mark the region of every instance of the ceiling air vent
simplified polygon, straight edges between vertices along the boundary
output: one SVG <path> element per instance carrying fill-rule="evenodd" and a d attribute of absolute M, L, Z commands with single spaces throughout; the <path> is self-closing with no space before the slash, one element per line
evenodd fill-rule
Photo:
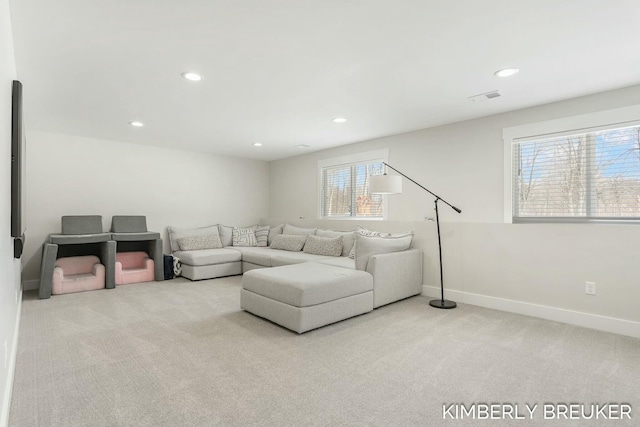
<path fill-rule="evenodd" d="M 469 99 L 473 102 L 480 102 L 489 100 L 500 97 L 502 96 L 498 90 L 494 90 L 486 93 L 484 93 L 469 97 Z"/>

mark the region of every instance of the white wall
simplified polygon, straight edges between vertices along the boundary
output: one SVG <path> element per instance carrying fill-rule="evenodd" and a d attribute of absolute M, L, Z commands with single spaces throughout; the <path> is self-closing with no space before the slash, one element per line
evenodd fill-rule
<path fill-rule="evenodd" d="M 288 220 L 299 224 L 316 223 L 318 205 L 317 162 L 321 159 L 384 148 L 389 148 L 389 163 L 462 210 L 459 215 L 441 203 L 440 214 L 442 222 L 445 288 L 458 298 L 480 304 L 483 297 L 512 300 L 516 304 L 540 305 L 640 323 L 640 312 L 637 308 L 640 292 L 635 246 L 640 239 L 640 227 L 636 225 L 574 224 L 504 224 L 503 128 L 637 104 L 640 99 L 640 85 L 627 88 L 498 115 L 378 139 L 272 162 L 270 166 L 270 216 L 275 221 Z M 439 284 L 435 223 L 422 221 L 425 216 L 433 216 L 433 198 L 405 179 L 403 195 L 389 196 L 389 218 L 398 228 L 417 230 L 416 244 L 425 250 L 425 282 L 427 293 L 432 293 Z M 584 281 L 596 281 L 598 296 L 585 296 Z M 354 228 L 355 224 L 336 221 L 322 223 L 335 228 Z M 385 224 L 369 221 L 364 226 L 389 228 Z M 634 330 L 640 335 L 640 324 L 633 323 Z"/>
<path fill-rule="evenodd" d="M 8 0 L 0 0 L 0 184 L 0 247 L 0 426 L 7 425 L 17 340 L 17 327 L 19 319 L 20 303 L 20 260 L 13 259 L 13 240 L 11 233 L 10 189 L 11 185 L 11 111 L 12 81 L 17 78 L 15 63 L 9 5 Z"/>
<path fill-rule="evenodd" d="M 196 227 L 220 223 L 241 226 L 254 224 L 268 213 L 268 162 L 242 159 L 118 142 L 31 131 L 27 135 L 27 201 L 26 205 L 28 234 L 25 256 L 27 262 L 24 272 L 25 285 L 34 286 L 33 280 L 39 279 L 41 248 L 48 235 L 61 232 L 60 220 L 62 215 L 102 215 L 104 229 L 109 231 L 112 215 L 146 215 L 148 230 L 161 232 L 165 241 L 165 253 L 169 253 L 166 226 Z"/>

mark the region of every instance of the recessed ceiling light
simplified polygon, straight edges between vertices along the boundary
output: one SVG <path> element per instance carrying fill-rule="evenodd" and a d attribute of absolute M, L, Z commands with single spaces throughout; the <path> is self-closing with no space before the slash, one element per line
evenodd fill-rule
<path fill-rule="evenodd" d="M 129 125 L 136 127 L 143 127 L 144 125 L 145 124 L 139 121 L 133 121 L 128 123 L 131 124 Z"/>
<path fill-rule="evenodd" d="M 520 69 L 516 68 L 506 68 L 497 71 L 493 74 L 499 77 L 507 77 L 512 76 L 518 73 Z"/>
<path fill-rule="evenodd" d="M 260 147 L 264 144 L 257 142 L 252 144 L 254 145 L 252 146 L 259 147 Z"/>
<path fill-rule="evenodd" d="M 346 118 L 340 117 L 336 117 L 338 118 L 334 118 L 333 121 L 335 123 L 344 123 L 348 120 Z"/>
<path fill-rule="evenodd" d="M 294 146 L 294 148 L 301 149 L 305 149 L 310 147 L 309 145 L 305 144 L 301 144 Z"/>
<path fill-rule="evenodd" d="M 192 72 L 185 72 L 181 74 L 186 79 L 192 81 L 199 81 L 203 79 L 202 76 L 196 73 Z"/>

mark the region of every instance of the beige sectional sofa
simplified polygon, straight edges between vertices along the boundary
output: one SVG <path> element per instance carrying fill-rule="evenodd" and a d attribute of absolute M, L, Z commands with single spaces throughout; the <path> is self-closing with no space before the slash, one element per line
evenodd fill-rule
<path fill-rule="evenodd" d="M 195 229 L 181 229 L 169 227 L 169 239 L 173 253 L 182 262 L 182 275 L 192 281 L 247 273 L 253 270 L 306 264 L 294 269 L 275 269 L 273 274 L 250 274 L 246 276 L 254 284 L 242 290 L 243 308 L 298 332 L 302 332 L 338 320 L 353 316 L 353 306 L 345 302 L 345 310 L 322 310 L 322 305 L 341 306 L 331 295 L 342 289 L 336 282 L 335 276 L 345 276 L 341 279 L 347 287 L 349 280 L 370 281 L 372 285 L 370 293 L 371 307 L 367 310 L 366 295 L 350 295 L 349 298 L 358 298 L 362 305 L 357 314 L 415 295 L 420 294 L 422 289 L 423 251 L 410 248 L 412 234 L 385 235 L 361 228 L 351 232 L 344 232 L 296 227 L 288 224 L 270 228 L 266 246 L 234 246 L 230 234 L 235 233 L 234 228 L 221 225 L 217 225 Z M 304 294 L 317 292 L 312 287 L 323 289 L 326 301 L 313 307 L 298 307 L 279 300 L 282 291 L 261 294 L 254 282 L 271 282 L 271 276 L 278 277 L 282 288 L 290 286 L 290 292 L 297 293 L 301 302 L 305 299 Z M 306 240 L 340 242 L 340 250 L 332 256 L 306 252 L 276 249 L 278 241 L 291 238 L 287 236 L 307 236 Z M 186 243 L 209 241 L 214 242 L 215 248 L 185 250 Z M 287 309 L 292 310 L 287 322 L 277 321 Z M 266 305 L 279 307 L 278 311 L 270 308 L 266 313 L 275 313 L 271 317 L 260 310 Z M 307 276 L 309 285 L 299 289 L 300 277 Z M 284 283 L 293 275 L 298 278 L 296 283 Z M 313 277 L 318 271 L 323 271 L 325 278 Z M 315 312 L 313 316 L 300 313 Z"/>

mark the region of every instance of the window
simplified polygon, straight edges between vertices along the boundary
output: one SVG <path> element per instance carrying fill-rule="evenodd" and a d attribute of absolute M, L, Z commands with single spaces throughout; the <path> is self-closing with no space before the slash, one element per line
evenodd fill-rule
<path fill-rule="evenodd" d="M 320 217 L 327 219 L 353 218 L 366 219 L 383 219 L 385 210 L 382 195 L 373 195 L 369 193 L 370 176 L 383 174 L 384 170 L 383 163 L 387 156 L 380 157 L 381 152 L 373 152 L 341 158 L 319 161 L 320 185 Z"/>
<path fill-rule="evenodd" d="M 511 184 L 512 198 L 512 214 L 514 222 L 545 218 L 559 220 L 640 220 L 640 125 L 635 124 L 618 125 L 539 137 L 514 139 L 512 149 L 512 180 Z"/>

